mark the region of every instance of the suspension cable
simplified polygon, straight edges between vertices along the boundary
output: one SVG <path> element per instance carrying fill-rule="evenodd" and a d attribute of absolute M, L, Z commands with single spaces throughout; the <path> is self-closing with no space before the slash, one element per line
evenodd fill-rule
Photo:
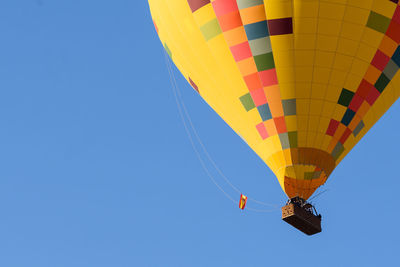
<path fill-rule="evenodd" d="M 237 202 L 219 185 L 213 176 L 208 169 L 199 152 L 194 143 L 193 137 L 187 124 L 186 120 L 188 121 L 192 130 L 197 141 L 200 145 L 203 151 L 206 156 L 218 173 L 232 189 L 238 193 L 242 193 L 239 189 L 232 184 L 217 165 L 208 152 L 204 144 L 198 134 L 195 128 L 185 105 L 170 62 L 167 54 L 164 50 L 164 55 L 167 68 L 176 104 L 177 104 L 179 114 L 184 126 L 186 132 L 190 141 L 192 147 L 203 168 L 207 175 L 219 190 L 230 200 L 235 203 Z M 270 212 L 275 211 L 278 207 L 278 205 L 270 204 L 262 202 L 251 198 L 247 199 L 251 201 L 257 203 L 261 205 L 268 206 L 274 208 L 267 210 L 255 209 L 248 207 L 245 209 L 255 212 Z"/>

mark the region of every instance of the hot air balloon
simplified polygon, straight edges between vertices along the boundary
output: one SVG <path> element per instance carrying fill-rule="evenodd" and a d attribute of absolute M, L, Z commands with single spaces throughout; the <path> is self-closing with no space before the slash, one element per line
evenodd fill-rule
<path fill-rule="evenodd" d="M 306 227 L 312 227 L 310 234 L 320 231 L 320 217 L 313 212 L 306 200 L 326 181 L 335 168 L 368 131 L 400 96 L 400 76 L 398 72 L 400 64 L 400 5 L 399 0 L 149 0 L 150 9 L 157 32 L 167 52 L 177 67 L 196 91 L 255 152 L 272 170 L 290 201 L 282 210 L 284 219 L 304 232 Z M 312 221 L 307 221 L 312 214 Z"/>

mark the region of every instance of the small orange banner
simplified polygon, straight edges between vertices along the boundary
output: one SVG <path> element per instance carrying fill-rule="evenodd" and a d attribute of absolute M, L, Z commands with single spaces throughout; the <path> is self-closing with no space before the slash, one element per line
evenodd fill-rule
<path fill-rule="evenodd" d="M 246 196 L 242 194 L 241 195 L 240 197 L 239 208 L 243 210 L 245 207 L 247 200 L 247 196 Z"/>

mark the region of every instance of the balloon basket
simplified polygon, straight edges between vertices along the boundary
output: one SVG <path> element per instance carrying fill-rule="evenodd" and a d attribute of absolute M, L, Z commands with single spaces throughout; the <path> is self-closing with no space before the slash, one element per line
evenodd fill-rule
<path fill-rule="evenodd" d="M 308 235 L 313 235 L 318 233 L 322 231 L 321 226 L 321 215 L 316 212 L 315 208 L 304 200 L 298 197 L 295 197 L 288 201 L 286 205 L 282 207 L 282 219 L 286 222 L 304 233 Z"/>

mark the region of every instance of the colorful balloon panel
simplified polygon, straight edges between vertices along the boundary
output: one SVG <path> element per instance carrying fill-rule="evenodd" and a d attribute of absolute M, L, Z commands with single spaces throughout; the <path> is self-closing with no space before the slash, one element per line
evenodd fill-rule
<path fill-rule="evenodd" d="M 337 165 L 398 98 L 400 94 L 400 77 L 398 73 L 400 62 L 400 9 L 398 1 L 393 0 L 191 0 L 149 0 L 151 12 L 157 32 L 168 54 L 191 85 L 234 131 L 239 134 L 270 168 L 275 174 L 285 193 L 290 197 L 299 196 L 307 200 L 318 187 L 324 184 Z"/>

